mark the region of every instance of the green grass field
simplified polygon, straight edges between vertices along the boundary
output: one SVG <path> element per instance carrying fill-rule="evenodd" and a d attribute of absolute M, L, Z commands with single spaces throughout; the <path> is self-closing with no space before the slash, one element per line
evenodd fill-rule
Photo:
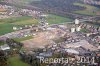
<path fill-rule="evenodd" d="M 18 27 L 26 25 L 34 24 L 38 24 L 38 20 L 36 19 L 31 18 L 33 17 L 25 16 L 21 16 L 23 17 L 10 18 L 4 19 L 0 19 L 0 35 L 6 34 L 7 33 L 15 31 L 11 28 L 15 27 Z"/>
<path fill-rule="evenodd" d="M 30 19 L 26 20 L 15 22 L 12 24 L 19 25 L 27 25 L 34 24 L 38 24 L 38 20 L 36 19 Z"/>
<path fill-rule="evenodd" d="M 16 57 L 11 57 L 8 59 L 9 65 L 7 66 L 30 66 L 30 65 L 22 61 L 21 61 L 19 56 L 14 56 Z"/>
<path fill-rule="evenodd" d="M 19 17 L 15 17 L 4 19 L 0 19 L 0 23 L 7 23 L 16 24 L 17 23 L 19 25 L 23 25 L 33 23 L 37 23 L 37 19 L 33 19 L 32 17 L 28 16 L 23 16 Z M 25 22 L 26 21 L 28 22 Z"/>
<path fill-rule="evenodd" d="M 69 18 L 68 18 L 55 15 L 50 14 L 46 17 L 46 21 L 47 20 L 49 24 L 58 24 L 70 22 L 73 20 Z"/>
<path fill-rule="evenodd" d="M 13 31 L 12 27 L 14 26 L 14 25 L 7 23 L 3 23 L 1 24 L 0 25 L 0 35 L 2 35 Z"/>
<path fill-rule="evenodd" d="M 91 15 L 95 16 L 96 14 L 97 13 L 92 11 L 96 11 L 100 10 L 100 9 L 99 9 L 94 6 L 89 5 L 85 4 L 78 3 L 74 3 L 74 5 L 81 6 L 81 7 L 85 7 L 87 9 L 75 11 L 73 13 L 81 14 L 86 15 Z"/>

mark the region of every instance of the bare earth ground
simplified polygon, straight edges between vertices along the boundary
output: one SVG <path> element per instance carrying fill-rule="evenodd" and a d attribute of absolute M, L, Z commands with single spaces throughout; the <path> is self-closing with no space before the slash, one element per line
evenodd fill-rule
<path fill-rule="evenodd" d="M 53 31 L 47 31 L 43 32 L 39 32 L 34 38 L 29 40 L 23 41 L 21 42 L 23 43 L 25 48 L 27 49 L 34 48 L 42 48 L 46 45 L 52 44 L 53 43 L 52 38 L 53 40 L 56 36 L 57 38 L 57 32 Z"/>

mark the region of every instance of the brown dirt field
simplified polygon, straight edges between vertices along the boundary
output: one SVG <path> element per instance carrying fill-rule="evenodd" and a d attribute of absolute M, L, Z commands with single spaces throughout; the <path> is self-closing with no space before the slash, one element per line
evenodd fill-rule
<path fill-rule="evenodd" d="M 36 37 L 35 35 L 33 39 L 22 41 L 22 43 L 23 43 L 25 48 L 27 49 L 36 48 L 43 48 L 48 45 L 52 45 L 53 44 L 53 40 L 51 39 L 59 38 L 59 31 L 61 36 L 63 33 L 63 31 L 60 32 L 59 30 L 52 30 L 50 31 L 46 31 L 37 33 Z"/>
<path fill-rule="evenodd" d="M 50 40 L 53 39 L 55 35 L 49 32 L 40 32 L 42 33 L 38 33 L 38 35 L 37 35 L 32 39 L 24 41 L 21 42 L 23 43 L 25 48 L 30 48 L 28 49 L 35 48 L 42 48 L 46 45 L 50 44 L 54 41 Z"/>

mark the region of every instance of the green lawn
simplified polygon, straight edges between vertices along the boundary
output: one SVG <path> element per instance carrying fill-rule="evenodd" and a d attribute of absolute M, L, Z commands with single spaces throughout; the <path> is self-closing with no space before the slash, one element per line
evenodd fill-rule
<path fill-rule="evenodd" d="M 47 20 L 49 24 L 58 24 L 70 22 L 72 21 L 72 19 L 65 17 L 54 15 L 50 14 L 46 17 L 46 21 Z"/>
<path fill-rule="evenodd" d="M 87 15 L 96 15 L 96 12 L 92 12 L 94 11 L 98 11 L 99 9 L 94 6 L 89 5 L 85 4 L 78 3 L 74 3 L 74 5 L 81 6 L 81 7 L 85 7 L 87 9 L 75 11 L 73 12 L 75 13 Z"/>
<path fill-rule="evenodd" d="M 21 61 L 19 56 L 14 56 L 16 57 L 11 57 L 8 59 L 9 65 L 10 66 L 30 66 L 30 65 L 22 61 Z"/>

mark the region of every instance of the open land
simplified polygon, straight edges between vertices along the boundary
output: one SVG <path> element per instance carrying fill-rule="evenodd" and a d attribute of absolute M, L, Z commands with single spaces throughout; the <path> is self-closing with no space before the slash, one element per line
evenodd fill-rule
<path fill-rule="evenodd" d="M 16 27 L 20 27 L 25 25 L 38 24 L 39 20 L 37 19 L 32 18 L 32 17 L 27 16 L 23 16 L 21 17 L 16 17 L 4 19 L 0 19 L 0 35 L 6 34 L 7 33 L 15 31 L 11 28 Z M 66 23 L 71 21 L 72 20 L 68 18 L 55 15 L 51 15 L 51 14 L 47 16 L 46 19 L 49 24 L 57 24 Z"/>
<path fill-rule="evenodd" d="M 100 9 L 94 6 L 88 5 L 86 4 L 74 3 L 74 5 L 81 6 L 81 7 L 85 7 L 85 9 L 84 10 L 80 10 L 74 11 L 74 13 L 86 15 L 90 15 L 94 16 L 97 15 L 95 11 L 100 11 Z"/>
<path fill-rule="evenodd" d="M 47 45 L 52 44 L 54 42 L 52 40 L 59 37 L 57 34 L 57 31 L 59 30 L 53 30 L 51 31 L 39 32 L 38 34 L 31 39 L 23 41 L 21 42 L 23 43 L 25 48 L 27 49 L 36 48 L 42 48 Z"/>
<path fill-rule="evenodd" d="M 22 17 L 13 18 L 1 19 L 0 22 L 0 35 L 1 35 L 15 31 L 13 29 L 13 27 L 20 27 L 24 25 L 33 24 L 37 24 L 38 22 L 38 20 L 31 18 L 33 17 L 24 16 Z"/>

